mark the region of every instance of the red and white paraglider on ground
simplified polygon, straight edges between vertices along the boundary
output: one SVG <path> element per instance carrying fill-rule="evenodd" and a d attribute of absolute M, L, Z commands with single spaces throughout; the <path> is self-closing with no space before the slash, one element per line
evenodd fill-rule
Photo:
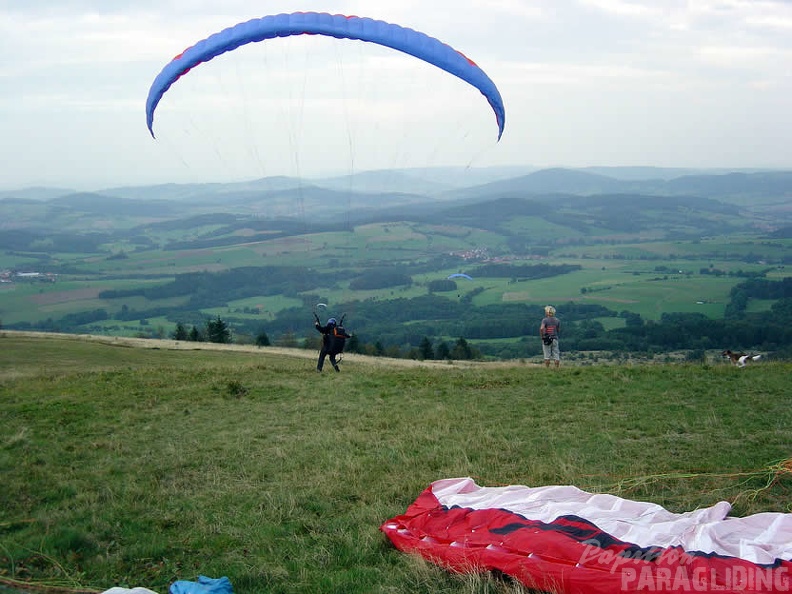
<path fill-rule="evenodd" d="M 434 481 L 403 514 L 384 522 L 380 528 L 396 547 L 405 552 L 414 553 L 456 572 L 500 571 L 531 588 L 561 594 L 600 594 L 654 592 L 792 592 L 792 513 L 761 513 L 741 518 L 728 516 L 732 506 L 726 501 L 685 513 L 672 513 L 659 505 L 620 498 L 614 495 L 589 493 L 572 486 L 527 486 L 481 487 L 470 478 L 456 478 Z"/>

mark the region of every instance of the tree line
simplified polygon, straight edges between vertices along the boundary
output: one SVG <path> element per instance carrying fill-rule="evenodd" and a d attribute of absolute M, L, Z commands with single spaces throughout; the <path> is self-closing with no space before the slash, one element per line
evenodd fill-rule
<path fill-rule="evenodd" d="M 699 313 L 665 313 L 660 320 L 645 320 L 637 313 L 626 311 L 617 312 L 599 305 L 571 302 L 556 304 L 563 323 L 563 349 L 569 351 L 659 352 L 683 349 L 758 349 L 774 352 L 780 356 L 792 356 L 792 277 L 776 281 L 760 278 L 751 278 L 733 287 L 724 319 L 711 319 Z M 353 301 L 337 305 L 337 311 L 349 313 L 348 325 L 355 332 L 357 344 L 350 341 L 349 347 L 370 354 L 447 359 L 446 352 L 458 350 L 453 358 L 463 358 L 469 354 L 459 342 L 460 337 L 473 350 L 472 357 L 516 358 L 538 354 L 541 348 L 537 338 L 539 321 L 544 316 L 541 305 L 507 304 L 475 306 L 469 298 L 453 299 L 433 293 L 411 298 Z M 177 325 L 171 336 L 180 340 L 234 341 L 236 336 L 265 347 L 274 336 L 275 342 L 292 346 L 312 345 L 314 340 L 311 306 L 321 299 L 318 295 L 302 294 L 303 306 L 282 310 L 274 319 L 265 323 L 248 317 L 207 318 L 198 312 L 166 309 L 160 313 Z M 9 324 L 7 328 L 65 332 L 101 330 L 108 319 L 145 320 L 152 312 L 137 312 L 123 308 L 113 314 L 102 308 L 33 323 Z M 750 312 L 747 306 L 752 299 L 773 300 L 774 304 L 767 312 Z M 598 319 L 617 316 L 625 320 L 622 327 L 607 330 Z M 286 272 L 273 269 L 273 281 L 286 281 Z M 147 329 L 153 336 L 164 337 L 167 331 Z M 183 282 L 200 281 L 203 275 L 184 277 Z M 159 289 L 167 293 L 173 288 L 167 286 Z M 212 284 L 207 284 L 203 291 L 208 294 Z M 432 345 L 431 357 L 426 341 Z"/>

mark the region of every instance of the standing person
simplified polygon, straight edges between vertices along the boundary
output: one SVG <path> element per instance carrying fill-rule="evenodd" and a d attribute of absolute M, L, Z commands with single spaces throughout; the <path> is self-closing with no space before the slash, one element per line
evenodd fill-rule
<path fill-rule="evenodd" d="M 545 316 L 542 320 L 540 327 L 540 336 L 543 342 L 542 346 L 545 366 L 549 368 L 552 359 L 555 363 L 555 367 L 559 367 L 560 363 L 559 337 L 560 331 L 560 321 L 555 317 L 556 311 L 554 307 L 549 305 L 545 307 Z"/>
<path fill-rule="evenodd" d="M 347 338 L 351 338 L 343 326 L 338 324 L 336 318 L 329 318 L 326 325 L 321 325 L 318 317 L 315 322 L 315 327 L 322 335 L 322 345 L 317 363 L 317 372 L 322 372 L 324 362 L 325 358 L 329 356 L 330 361 L 336 372 L 340 371 L 336 357 L 343 352 Z"/>

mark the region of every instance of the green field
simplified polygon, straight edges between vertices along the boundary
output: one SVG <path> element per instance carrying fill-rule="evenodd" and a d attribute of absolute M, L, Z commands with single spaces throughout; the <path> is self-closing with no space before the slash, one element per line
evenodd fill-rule
<path fill-rule="evenodd" d="M 481 485 L 575 485 L 587 490 L 658 503 L 677 513 L 730 500 L 735 515 L 791 511 L 792 475 L 777 473 L 771 465 L 789 459 L 792 436 L 791 364 L 766 362 L 740 370 L 712 357 L 707 364 L 565 366 L 551 371 L 531 362 L 495 363 L 424 363 L 346 355 L 340 374 L 315 374 L 315 351 L 212 345 L 188 345 L 165 341 L 0 332 L 0 476 L 0 584 L 97 592 L 115 586 L 143 586 L 164 594 L 174 580 L 228 576 L 237 594 L 324 592 L 513 593 L 525 591 L 500 577 L 451 574 L 395 550 L 378 529 L 384 521 L 402 512 L 433 480 L 470 475 Z"/>
<path fill-rule="evenodd" d="M 407 222 L 382 222 L 358 225 L 345 230 L 323 231 L 307 230 L 306 234 L 267 238 L 269 232 L 243 228 L 234 231 L 230 245 L 185 249 L 146 248 L 122 251 L 118 242 L 104 245 L 105 254 L 62 253 L 36 261 L 31 253 L 2 254 L 0 269 L 49 270 L 54 266 L 67 270 L 54 276 L 56 283 L 18 282 L 0 284 L 0 325 L 35 324 L 104 309 L 109 319 L 79 326 L 75 331 L 127 335 L 153 334 L 152 328 L 171 332 L 176 322 L 160 312 L 166 308 L 185 308 L 189 297 L 157 299 L 138 296 L 119 299 L 100 298 L 101 291 L 152 287 L 173 282 L 180 274 L 227 271 L 244 267 L 293 266 L 295 278 L 311 288 L 298 293 L 248 294 L 193 310 L 188 317 L 228 317 L 264 328 L 285 310 L 300 307 L 314 297 L 335 304 L 355 302 L 384 303 L 428 295 L 430 283 L 461 271 L 476 276 L 476 268 L 498 260 L 513 265 L 578 265 L 580 270 L 547 278 L 527 280 L 509 276 L 458 281 L 456 290 L 438 293 L 456 304 L 470 296 L 474 307 L 521 304 L 532 305 L 579 303 L 600 305 L 616 312 L 632 312 L 655 322 L 668 313 L 701 313 L 712 319 L 723 319 L 732 288 L 752 274 L 776 281 L 789 277 L 790 270 L 777 262 L 792 250 L 792 240 L 770 240 L 757 233 L 682 241 L 651 239 L 651 233 L 644 233 L 642 242 L 572 235 L 540 256 L 512 253 L 509 234 L 522 234 L 529 253 L 560 229 L 536 217 L 517 216 L 505 223 L 503 233 L 463 225 Z M 351 288 L 354 277 L 391 267 L 411 278 L 411 284 L 364 290 Z M 193 240 L 219 227 L 205 224 L 194 228 L 156 231 L 149 239 L 158 243 Z M 749 303 L 748 312 L 768 311 L 774 302 Z M 138 319 L 121 321 L 121 308 L 143 312 Z"/>
<path fill-rule="evenodd" d="M 12 323 L 23 320 L 35 322 L 51 318 L 59 318 L 68 314 L 104 308 L 112 309 L 115 305 L 109 300 L 100 298 L 99 294 L 105 290 L 144 287 L 158 284 L 163 281 L 135 279 L 118 279 L 108 280 L 101 278 L 80 279 L 74 278 L 65 278 L 52 283 L 15 283 L 9 287 L 0 289 L 0 315 L 5 322 Z M 152 306 L 153 302 L 142 297 L 126 299 L 124 304 L 133 309 L 145 309 Z M 156 306 L 177 305 L 184 301 L 183 297 L 157 301 Z"/>

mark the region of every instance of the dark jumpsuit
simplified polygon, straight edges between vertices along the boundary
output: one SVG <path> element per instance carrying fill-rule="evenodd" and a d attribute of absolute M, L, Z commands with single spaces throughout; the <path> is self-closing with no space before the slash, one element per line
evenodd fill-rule
<path fill-rule="evenodd" d="M 329 356 L 330 361 L 336 372 L 340 371 L 337 362 L 336 357 L 343 352 L 346 339 L 351 337 L 341 325 L 329 324 L 323 326 L 316 321 L 315 327 L 322 335 L 322 345 L 317 363 L 317 371 L 321 372 L 323 368 L 325 358 Z"/>

